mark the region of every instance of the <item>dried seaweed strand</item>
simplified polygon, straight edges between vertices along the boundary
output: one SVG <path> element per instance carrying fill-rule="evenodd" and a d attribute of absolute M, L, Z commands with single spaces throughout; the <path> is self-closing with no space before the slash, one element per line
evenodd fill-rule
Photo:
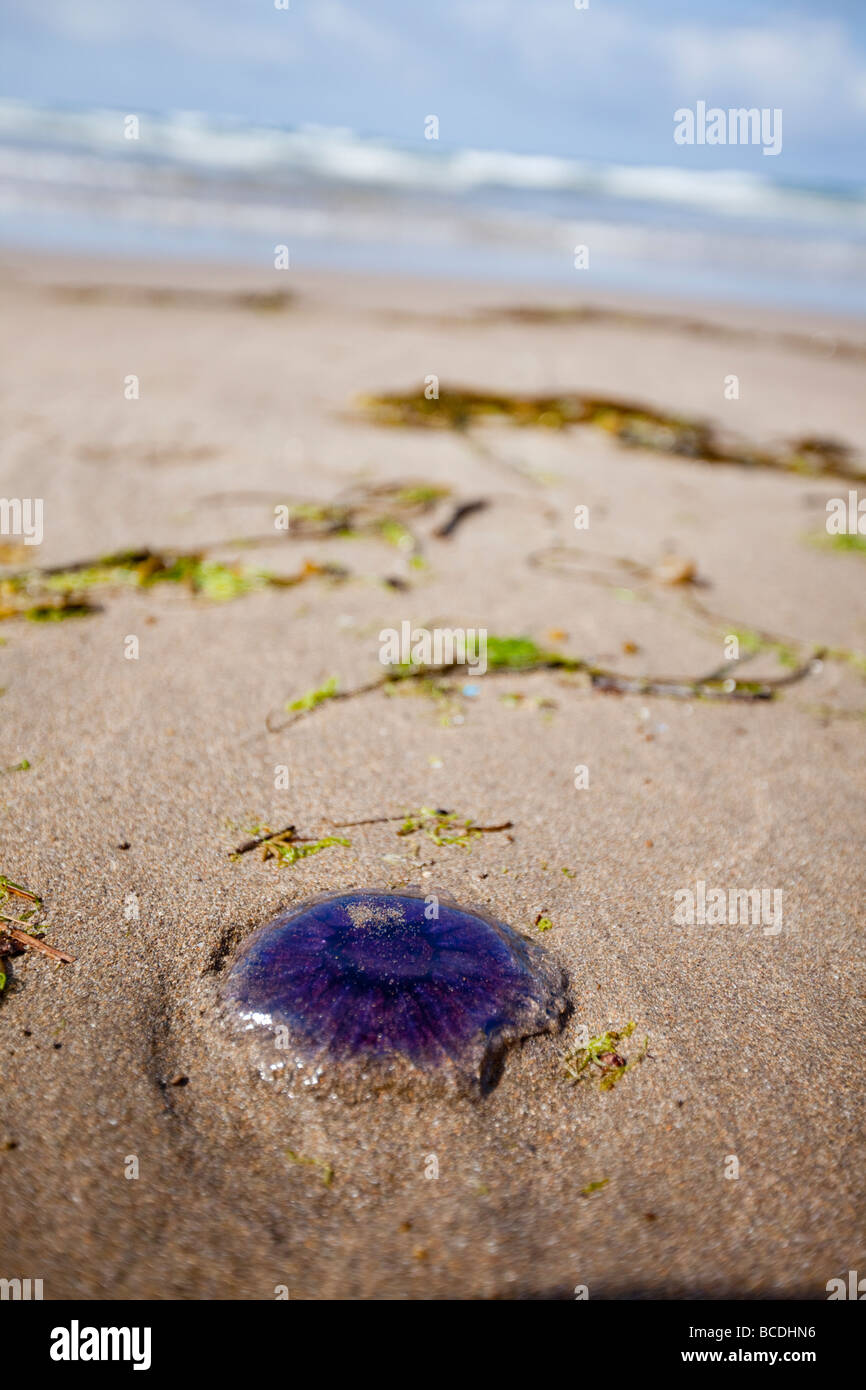
<path fill-rule="evenodd" d="M 812 672 L 814 662 L 822 658 L 825 650 L 817 649 L 805 662 L 783 676 L 743 682 L 730 674 L 693 678 L 630 676 L 597 666 L 581 658 L 567 658 L 554 655 L 523 665 L 488 669 L 484 678 L 532 674 L 546 669 L 586 675 L 593 689 L 605 692 L 682 699 L 711 699 L 749 702 L 772 699 L 778 691 L 802 680 Z M 409 672 L 386 672 L 382 677 L 354 688 L 337 692 L 328 701 L 353 699 L 400 682 L 412 682 L 469 670 L 465 663 L 454 663 L 439 667 L 421 667 Z M 265 724 L 270 733 L 282 732 L 322 706 L 314 705 L 309 708 L 294 711 L 282 724 L 274 725 L 269 714 Z"/>

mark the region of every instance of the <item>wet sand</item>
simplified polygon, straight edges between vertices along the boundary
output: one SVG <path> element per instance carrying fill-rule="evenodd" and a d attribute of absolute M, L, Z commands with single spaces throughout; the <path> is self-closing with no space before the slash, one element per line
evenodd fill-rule
<path fill-rule="evenodd" d="M 329 702 L 282 730 L 285 703 L 337 676 L 343 690 L 376 679 L 382 628 L 462 626 L 521 636 L 628 675 L 700 677 L 721 667 L 725 632 L 770 634 L 742 674 L 784 676 L 776 656 L 866 651 L 866 557 L 821 546 L 827 498 L 848 496 L 848 482 L 703 462 L 625 445 L 600 428 L 384 429 L 352 405 L 359 392 L 422 391 L 425 378 L 490 392 L 604 394 L 702 420 L 766 447 L 807 435 L 864 447 L 863 324 L 748 310 L 305 273 L 254 277 L 230 270 L 46 262 L 6 256 L 0 278 L 8 354 L 2 382 L 3 496 L 44 498 L 43 545 L 3 551 L 4 567 L 59 566 L 125 549 L 202 550 L 288 576 L 308 562 L 349 571 L 216 602 L 176 584 L 93 593 L 101 612 L 62 622 L 0 624 L 1 748 L 2 794 L 0 872 L 44 897 L 48 940 L 77 958 L 61 966 L 31 951 L 14 958 L 0 1012 L 1 1275 L 44 1279 L 45 1298 L 504 1298 L 635 1297 L 825 1297 L 825 1282 L 864 1261 L 863 927 L 866 803 L 866 688 L 854 660 L 833 655 L 770 701 L 680 700 L 604 692 L 563 671 L 488 673 L 475 693 L 435 700 L 418 688 Z M 567 974 L 573 1010 L 560 1036 L 540 1036 L 509 1052 L 499 1084 L 484 1099 L 382 1093 L 354 1104 L 261 1079 L 243 1042 L 221 1022 L 220 983 L 237 944 L 281 909 L 319 892 L 410 884 L 482 907 L 536 940 Z M 236 539 L 270 534 L 276 503 L 328 503 L 345 491 L 401 480 L 451 488 L 451 496 L 412 521 L 424 566 L 382 536 L 287 539 L 239 550 Z M 678 925 L 673 895 L 697 885 L 782 890 L 782 928 Z M 636 1022 L 626 1053 L 649 1052 L 609 1090 L 565 1078 L 561 1058 L 579 1039 Z M 332 823 L 393 815 L 444 806 L 483 824 L 515 823 L 464 848 L 396 835 L 394 822 L 335 831 Z M 230 854 L 253 823 L 351 839 L 292 865 Z M 577 321 L 493 314 L 496 309 L 568 303 L 611 310 Z M 692 561 L 699 584 L 665 585 L 652 568 L 671 552 Z M 432 535 L 460 501 L 485 500 L 446 540 Z M 575 506 L 590 507 L 589 530 L 573 528 Z M 140 399 L 124 399 L 124 378 L 139 377 Z M 725 400 L 724 379 L 739 376 L 740 399 Z"/>

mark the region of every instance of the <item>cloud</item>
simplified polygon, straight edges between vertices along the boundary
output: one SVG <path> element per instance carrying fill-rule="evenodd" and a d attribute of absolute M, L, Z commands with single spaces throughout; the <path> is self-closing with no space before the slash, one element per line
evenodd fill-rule
<path fill-rule="evenodd" d="M 655 145 L 662 159 L 673 110 L 702 98 L 715 105 L 782 107 L 787 134 L 815 162 L 823 142 L 846 147 L 852 157 L 866 114 L 866 57 L 856 15 L 825 17 L 799 11 L 789 0 L 777 6 L 775 21 L 764 5 L 761 23 L 748 19 L 748 6 L 692 21 L 693 9 L 670 0 L 660 6 L 620 3 L 614 10 L 592 0 L 589 10 L 576 11 L 570 0 L 451 0 L 449 14 L 470 43 L 484 44 L 519 75 L 520 107 L 546 107 L 551 118 L 571 123 L 576 134 L 603 123 L 608 135 L 633 140 L 635 156 Z"/>
<path fill-rule="evenodd" d="M 671 157 L 672 112 L 702 97 L 715 105 L 781 106 L 784 112 L 786 168 L 862 170 L 866 108 L 866 20 L 861 9 L 837 0 L 832 17 L 791 0 L 728 0 L 712 14 L 692 1 L 590 0 L 589 10 L 575 10 L 573 0 L 441 0 L 413 5 L 404 0 L 291 0 L 290 11 L 276 10 L 270 0 L 4 0 L 6 89 L 28 99 L 93 103 L 137 100 L 157 106 L 194 107 L 259 119 L 304 120 L 361 128 L 400 138 L 418 131 L 425 111 L 442 114 L 444 141 L 630 161 L 664 162 Z"/>
<path fill-rule="evenodd" d="M 777 25 L 718 28 L 687 26 L 673 28 L 665 38 L 673 77 L 685 87 L 721 104 L 756 104 L 762 106 L 781 106 L 800 123 L 824 128 L 865 110 L 866 66 L 847 29 L 836 21 L 786 21 Z"/>
<path fill-rule="evenodd" d="M 236 3 L 215 3 L 211 0 L 147 0 L 146 5 L 133 0 L 78 0 L 71 6 L 63 0 L 42 0 L 38 8 L 18 2 L 15 6 L 26 26 L 82 46 L 159 45 L 167 50 L 201 60 L 230 60 L 274 65 L 302 56 L 302 48 L 291 12 L 277 11 L 272 4 L 262 5 L 250 0 L 240 0 Z"/>
<path fill-rule="evenodd" d="M 306 13 L 307 20 L 313 32 L 332 43 L 347 46 L 359 54 L 378 63 L 390 63 L 408 55 L 405 44 L 393 28 L 372 22 L 365 13 L 351 7 L 340 0 L 313 0 Z"/>
<path fill-rule="evenodd" d="M 317 47 L 320 62 L 334 46 L 361 56 L 369 62 L 391 63 L 407 55 L 406 46 L 397 28 L 370 20 L 366 9 L 337 0 L 290 0 L 291 9 L 278 11 L 270 0 L 147 0 L 146 5 L 137 0 L 74 0 L 42 0 L 38 8 L 19 0 L 12 0 L 13 8 L 25 25 L 81 44 L 98 45 L 147 42 L 203 59 L 228 59 L 274 65 L 300 57 Z"/>

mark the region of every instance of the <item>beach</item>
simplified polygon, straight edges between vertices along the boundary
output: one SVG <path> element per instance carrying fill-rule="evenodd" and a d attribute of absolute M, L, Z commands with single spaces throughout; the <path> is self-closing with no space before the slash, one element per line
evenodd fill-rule
<path fill-rule="evenodd" d="M 827 534 L 827 501 L 848 498 L 865 469 L 864 320 L 498 283 L 3 253 L 0 292 L 8 347 L 2 381 L 3 497 L 44 500 L 42 544 L 2 535 L 0 873 L 42 899 L 46 941 L 75 959 L 58 963 L 31 947 L 9 960 L 1 1002 L 0 1271 L 43 1280 L 46 1299 L 525 1299 L 610 1298 L 824 1298 L 828 1280 L 864 1266 L 863 903 L 866 880 L 866 554 Z M 411 886 L 481 908 L 536 942 L 566 974 L 571 1008 L 561 1030 L 512 1047 L 489 1094 L 306 1095 L 261 1074 L 222 1006 L 224 975 L 244 937 L 285 908 L 320 893 Z M 406 623 L 530 639 L 545 661 L 381 686 L 380 633 Z M 757 922 L 677 921 L 677 902 L 715 889 L 780 894 L 781 912 Z M 621 1034 L 623 1072 L 607 1087 L 604 1064 L 572 1078 L 562 1060 L 605 1032 Z M 398 820 L 426 807 L 497 829 L 449 845 Z M 289 824 L 320 849 L 290 864 L 238 846 Z M 575 396 L 584 416 L 517 422 L 508 402 Z M 688 443 L 699 421 L 719 454 L 711 463 Z M 458 395 L 477 401 L 455 421 L 447 407 Z M 436 418 L 418 423 L 418 397 Z"/>

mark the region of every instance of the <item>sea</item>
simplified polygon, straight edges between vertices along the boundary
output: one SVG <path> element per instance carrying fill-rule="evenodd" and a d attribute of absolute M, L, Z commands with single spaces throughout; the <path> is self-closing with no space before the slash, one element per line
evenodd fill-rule
<path fill-rule="evenodd" d="M 402 144 L 345 128 L 279 127 L 186 111 L 136 113 L 137 129 L 123 110 L 42 107 L 6 99 L 0 103 L 0 245 L 43 252 L 273 264 L 277 247 L 288 247 L 290 266 L 460 277 L 744 301 L 859 315 L 866 313 L 866 189 L 860 186 L 786 181 L 775 172 L 779 161 L 757 156 L 754 170 L 606 163 L 588 159 L 442 146 L 435 140 Z"/>

